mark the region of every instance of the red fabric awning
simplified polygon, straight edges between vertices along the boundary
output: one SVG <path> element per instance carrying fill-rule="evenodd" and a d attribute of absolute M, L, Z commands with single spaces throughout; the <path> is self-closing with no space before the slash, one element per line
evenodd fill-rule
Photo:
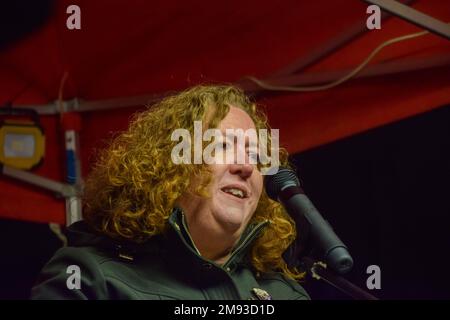
<path fill-rule="evenodd" d="M 249 75 L 264 78 L 330 41 L 359 22 L 365 25 L 367 4 L 359 0 L 313 1 L 289 1 L 267 4 L 256 1 L 229 1 L 215 4 L 204 0 L 184 2 L 134 0 L 130 1 L 57 1 L 52 17 L 43 27 L 0 52 L 0 105 L 14 98 L 13 105 L 46 104 L 56 100 L 64 73 L 69 74 L 63 90 L 63 99 L 79 98 L 85 100 L 109 99 L 179 90 L 200 83 L 235 82 Z M 266 105 L 272 127 L 280 129 L 281 142 L 291 152 L 298 152 L 450 103 L 450 64 L 355 79 L 332 89 L 311 93 L 279 93 L 260 96 L 259 102 Z M 46 191 L 0 176 L 0 216 L 35 221 L 64 223 L 64 202 Z M 422 30 L 398 18 L 393 17 L 383 21 L 381 30 L 368 31 L 300 73 L 309 74 L 353 69 L 380 44 L 388 39 Z M 370 62 L 369 67 L 387 63 L 411 61 L 410 69 L 425 62 L 450 56 L 450 41 L 429 33 L 425 36 L 388 46 Z M 101 146 L 101 141 L 116 131 L 126 127 L 131 113 L 140 107 L 83 113 L 81 139 L 83 170 L 87 173 L 93 150 Z M 45 162 L 34 173 L 60 181 L 64 180 L 64 142 L 59 116 L 41 116 L 47 139 Z M 446 0 L 414 1 L 413 7 L 442 21 L 450 22 L 450 3 Z M 75 3 L 81 7 L 81 30 L 67 30 L 66 25 L 66 7 Z"/>

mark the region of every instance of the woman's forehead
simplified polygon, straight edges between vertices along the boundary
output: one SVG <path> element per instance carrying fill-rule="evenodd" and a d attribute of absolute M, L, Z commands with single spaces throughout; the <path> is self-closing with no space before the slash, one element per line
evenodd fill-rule
<path fill-rule="evenodd" d="M 219 124 L 219 129 L 223 130 L 226 129 L 243 129 L 244 131 L 248 129 L 254 129 L 256 128 L 254 123 L 250 116 L 242 109 L 234 106 L 230 106 L 229 113 L 225 117 Z"/>

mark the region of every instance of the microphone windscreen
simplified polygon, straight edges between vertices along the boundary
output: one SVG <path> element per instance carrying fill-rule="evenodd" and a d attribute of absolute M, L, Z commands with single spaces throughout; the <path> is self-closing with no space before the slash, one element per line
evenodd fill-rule
<path fill-rule="evenodd" d="M 265 175 L 265 187 L 267 195 L 274 201 L 278 201 L 279 193 L 287 187 L 292 186 L 300 187 L 300 183 L 294 171 L 288 168 L 284 167 L 280 167 L 277 173 L 272 175 Z"/>

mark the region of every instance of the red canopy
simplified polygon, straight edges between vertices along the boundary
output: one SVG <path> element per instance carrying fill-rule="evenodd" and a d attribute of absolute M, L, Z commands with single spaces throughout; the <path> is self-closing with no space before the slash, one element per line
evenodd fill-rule
<path fill-rule="evenodd" d="M 331 42 L 339 42 L 345 35 L 361 33 L 289 79 L 303 85 L 311 85 L 326 79 L 333 80 L 358 66 L 376 47 L 388 39 L 420 31 L 421 29 L 396 17 L 384 19 L 381 30 L 365 30 L 367 4 L 358 0 L 285 1 L 270 4 L 259 1 L 229 1 L 217 3 L 203 0 L 186 2 L 172 1 L 62 1 L 57 1 L 53 14 L 44 26 L 0 53 L 0 105 L 14 98 L 13 106 L 50 104 L 57 100 L 64 73 L 68 77 L 61 90 L 63 100 L 78 99 L 87 101 L 160 94 L 185 88 L 199 83 L 236 82 L 249 75 L 275 82 L 290 75 L 285 67 L 302 58 L 321 51 Z M 280 129 L 281 143 L 291 152 L 300 152 L 384 124 L 426 111 L 450 103 L 450 42 L 436 35 L 430 34 L 391 45 L 382 50 L 356 78 L 329 90 L 304 93 L 281 92 L 258 95 L 260 103 L 266 105 L 272 127 Z M 65 223 L 64 201 L 41 189 L 0 176 L 0 216 L 35 221 Z M 137 99 L 136 107 L 82 112 L 81 149 L 84 175 L 88 170 L 91 153 L 113 132 L 125 128 L 132 112 L 140 108 L 145 99 Z M 64 182 L 64 139 L 58 114 L 40 116 L 46 135 L 46 154 L 44 163 L 32 173 Z M 442 21 L 450 22 L 450 3 L 446 0 L 409 1 L 413 7 Z M 66 25 L 66 7 L 76 3 L 81 9 L 81 30 L 67 30 Z M 120 99 L 110 104 L 120 106 Z"/>

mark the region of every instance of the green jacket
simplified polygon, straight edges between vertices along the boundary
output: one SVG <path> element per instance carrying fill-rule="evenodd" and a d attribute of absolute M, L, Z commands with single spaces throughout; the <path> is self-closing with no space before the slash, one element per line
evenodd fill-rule
<path fill-rule="evenodd" d="M 246 258 L 249 247 L 268 222 L 248 226 L 227 262 L 222 267 L 200 256 L 192 242 L 186 226 L 183 212 L 176 208 L 169 219 L 170 228 L 164 235 L 154 236 L 143 244 L 121 243 L 90 231 L 86 223 L 82 221 L 71 225 L 68 229 L 69 246 L 59 249 L 43 269 L 31 294 L 31 299 L 181 299 L 185 300 L 224 299 L 267 299 L 266 291 L 273 299 L 309 299 L 308 295 L 297 282 L 287 279 L 279 273 L 266 274 L 256 278 Z M 80 271 L 80 288 L 69 289 L 67 283 L 75 284 L 72 271 L 67 267 L 77 265 Z"/>

